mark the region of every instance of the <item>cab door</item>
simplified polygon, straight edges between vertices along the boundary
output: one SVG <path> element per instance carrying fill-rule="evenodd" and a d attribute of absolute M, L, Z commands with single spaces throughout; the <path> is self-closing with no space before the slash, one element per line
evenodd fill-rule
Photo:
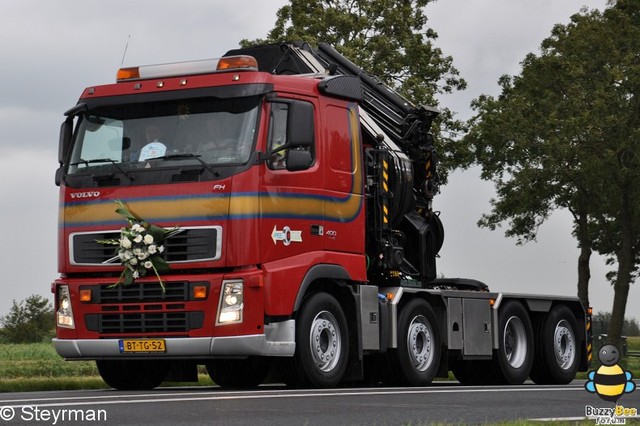
<path fill-rule="evenodd" d="M 322 139 L 322 146 L 327 167 L 326 183 L 327 197 L 325 204 L 325 250 L 358 254 L 364 253 L 365 229 L 364 194 L 364 173 L 362 155 L 362 147 L 358 109 L 357 105 L 353 103 L 343 103 L 336 100 L 329 100 L 324 106 L 323 118 L 326 125 Z"/>
<path fill-rule="evenodd" d="M 306 100 L 282 98 L 271 101 L 267 104 L 268 116 L 268 126 L 266 147 L 267 159 L 263 174 L 260 192 L 260 208 L 262 261 L 266 263 L 282 259 L 297 257 L 303 259 L 305 254 L 322 251 L 324 247 L 324 212 L 326 196 L 324 168 L 318 145 L 317 106 L 313 99 Z"/>

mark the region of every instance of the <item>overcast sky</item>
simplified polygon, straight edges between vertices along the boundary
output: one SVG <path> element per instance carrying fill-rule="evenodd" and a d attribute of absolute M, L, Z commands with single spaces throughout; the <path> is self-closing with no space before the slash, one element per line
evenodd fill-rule
<path fill-rule="evenodd" d="M 2 198 L 0 210 L 0 266 L 2 273 L 0 315 L 7 313 L 13 299 L 19 301 L 35 293 L 51 298 L 50 284 L 57 275 L 56 233 L 58 188 L 54 185 L 59 127 L 65 111 L 75 104 L 81 92 L 86 86 L 113 82 L 129 38 L 124 65 L 129 66 L 215 57 L 238 45 L 240 39 L 264 37 L 275 22 L 276 12 L 286 0 L 236 0 L 232 1 L 192 0 L 99 1 L 95 0 L 28 0 L 12 1 L 0 0 L 0 194 Z M 502 230 L 492 231 L 477 228 L 476 223 L 482 213 L 488 211 L 493 185 L 479 180 L 477 169 L 454 174 L 435 201 L 445 225 L 445 240 L 438 271 L 448 277 L 466 277 L 481 279 L 494 291 L 576 295 L 578 250 L 571 234 L 571 219 L 568 212 L 557 212 L 541 229 L 537 243 L 515 246 L 515 240 L 504 238 Z M 453 61 L 470 86 L 464 93 L 441 98 L 441 104 L 457 112 L 460 118 L 469 118 L 469 101 L 482 93 L 498 95 L 497 79 L 503 74 L 519 74 L 521 61 L 527 53 L 536 51 L 555 23 L 564 23 L 584 5 L 602 10 L 606 0 L 440 0 L 426 8 L 429 25 L 439 33 L 437 44 Z M 610 311 L 614 292 L 604 277 L 607 270 L 602 260 L 593 258 L 592 262 L 591 301 L 595 309 Z M 640 289 L 632 284 L 626 315 L 640 318 Z"/>

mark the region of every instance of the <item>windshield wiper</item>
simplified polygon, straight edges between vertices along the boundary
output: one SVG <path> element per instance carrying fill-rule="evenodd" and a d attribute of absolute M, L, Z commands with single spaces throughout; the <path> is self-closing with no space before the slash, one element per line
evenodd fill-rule
<path fill-rule="evenodd" d="M 70 164 L 70 166 L 76 166 L 82 164 L 88 167 L 91 164 L 106 163 L 110 163 L 116 167 L 119 171 L 121 173 L 125 176 L 132 181 L 134 180 L 133 176 L 128 173 L 114 160 L 110 158 L 104 158 L 88 160 L 85 160 L 81 158 L 80 161 Z"/>
<path fill-rule="evenodd" d="M 208 163 L 201 159 L 201 155 L 197 154 L 187 153 L 182 153 L 180 154 L 173 154 L 150 158 L 144 161 L 160 160 L 164 161 L 173 160 L 194 159 L 201 163 L 206 169 L 212 173 L 217 177 L 219 176 L 219 173 Z"/>

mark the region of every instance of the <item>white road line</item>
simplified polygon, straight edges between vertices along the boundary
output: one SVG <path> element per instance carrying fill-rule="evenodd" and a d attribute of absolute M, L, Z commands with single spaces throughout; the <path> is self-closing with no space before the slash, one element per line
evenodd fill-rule
<path fill-rule="evenodd" d="M 324 390 L 317 392 L 306 390 L 291 391 L 287 390 L 258 390 L 250 393 L 242 392 L 215 391 L 210 392 L 162 393 L 136 394 L 119 395 L 114 394 L 99 396 L 47 398 L 0 400 L 0 404 L 5 406 L 20 407 L 30 406 L 47 407 L 101 405 L 133 404 L 142 403 L 159 403 L 189 401 L 242 400 L 251 399 L 270 399 L 316 397 L 342 397 L 346 396 L 432 394 L 467 393 L 530 392 L 569 391 L 584 391 L 583 387 L 517 388 L 459 388 L 443 389 L 431 388 L 417 389 L 409 388 L 402 390 L 391 388 L 365 389 L 338 389 L 331 391 Z"/>
<path fill-rule="evenodd" d="M 538 418 L 528 419 L 528 421 L 553 422 L 570 422 L 581 421 L 586 420 L 586 417 L 558 417 L 556 418 Z"/>

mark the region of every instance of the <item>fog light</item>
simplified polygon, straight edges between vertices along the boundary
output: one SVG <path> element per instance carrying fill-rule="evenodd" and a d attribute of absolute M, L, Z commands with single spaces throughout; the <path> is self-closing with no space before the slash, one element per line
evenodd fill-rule
<path fill-rule="evenodd" d="M 242 322 L 243 304 L 243 281 L 239 280 L 237 281 L 223 281 L 220 297 L 217 320 L 217 324 L 219 325 Z"/>

